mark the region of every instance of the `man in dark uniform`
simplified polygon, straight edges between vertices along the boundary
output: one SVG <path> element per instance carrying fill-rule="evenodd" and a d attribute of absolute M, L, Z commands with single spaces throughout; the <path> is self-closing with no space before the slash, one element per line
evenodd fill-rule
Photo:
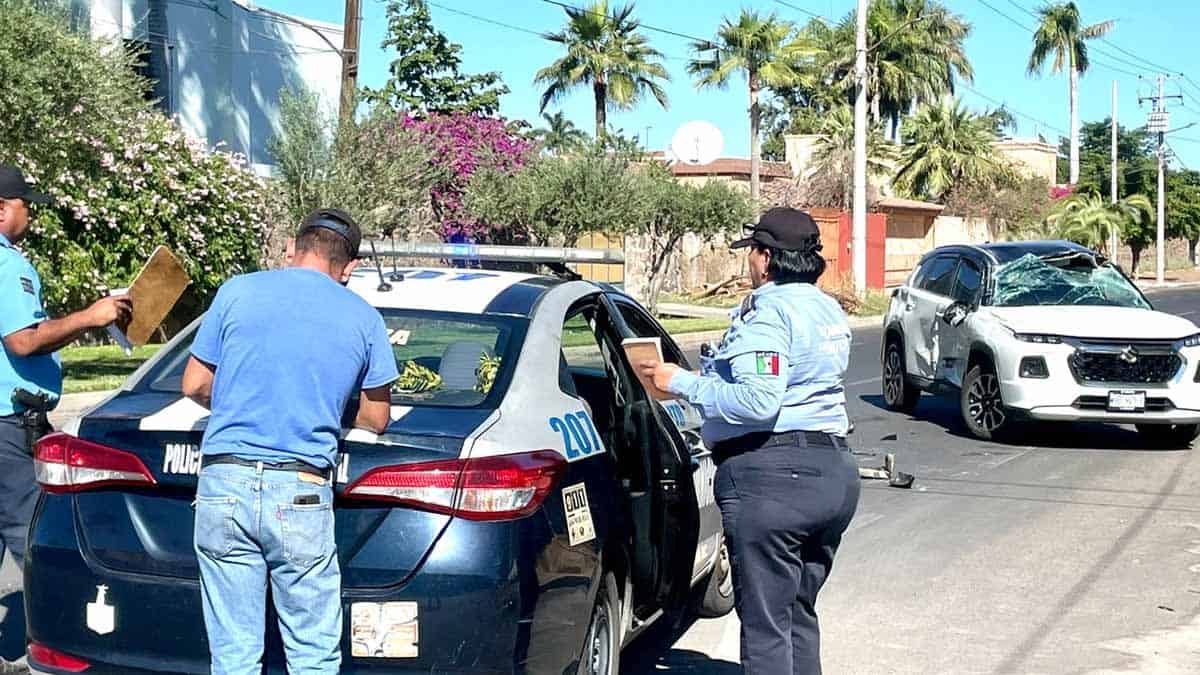
<path fill-rule="evenodd" d="M 29 205 L 49 203 L 49 197 L 32 189 L 19 169 L 10 165 L 0 165 L 0 335 L 3 339 L 3 356 L 0 360 L 0 559 L 5 548 L 19 564 L 23 561 L 28 527 L 38 494 L 31 454 L 31 443 L 48 430 L 35 421 L 41 416 L 28 414 L 29 399 L 41 398 L 48 410 L 57 403 L 62 387 L 62 374 L 56 351 L 77 339 L 89 329 L 101 328 L 130 315 L 131 303 L 127 296 L 112 296 L 101 299 L 88 308 L 59 319 L 48 319 L 41 298 L 41 282 L 36 270 L 16 247 L 29 231 Z M 32 397 L 14 396 L 19 391 L 28 392 Z"/>
<path fill-rule="evenodd" d="M 732 248 L 748 248 L 749 277 L 755 290 L 734 314 L 732 324 L 715 354 L 704 358 L 699 376 L 667 363 L 640 363 L 642 375 L 653 378 L 655 386 L 690 401 L 704 416 L 703 435 L 719 465 L 714 487 L 732 563 L 736 605 L 741 623 L 741 657 L 746 675 L 804 675 L 820 673 L 819 630 L 815 606 L 818 592 L 828 577 L 842 536 L 856 510 L 860 489 L 857 465 L 844 441 L 848 428 L 843 381 L 848 362 L 851 335 L 845 315 L 838 303 L 814 285 L 825 269 L 818 228 L 808 213 L 777 207 L 765 212 L 749 237 L 734 243 Z"/>

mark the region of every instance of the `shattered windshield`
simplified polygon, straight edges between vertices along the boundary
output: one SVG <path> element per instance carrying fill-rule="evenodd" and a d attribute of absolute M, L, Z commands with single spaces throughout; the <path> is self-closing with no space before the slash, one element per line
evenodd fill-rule
<path fill-rule="evenodd" d="M 1032 306 L 1101 305 L 1150 309 L 1149 305 L 1133 284 L 1112 265 L 1105 263 L 1098 266 L 1091 256 L 1080 254 L 1044 259 L 1031 254 L 999 267 L 995 275 L 994 306 Z"/>

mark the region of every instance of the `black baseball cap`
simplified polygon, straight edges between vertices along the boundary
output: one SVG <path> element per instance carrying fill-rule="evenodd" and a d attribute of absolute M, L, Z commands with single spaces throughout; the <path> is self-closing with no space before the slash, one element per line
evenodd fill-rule
<path fill-rule="evenodd" d="M 732 249 L 742 248 L 757 244 L 780 250 L 809 252 L 821 250 L 819 229 L 813 218 L 807 213 L 787 207 L 775 207 L 764 212 L 755 226 L 746 228 L 750 230 L 748 236 L 731 244 Z"/>
<path fill-rule="evenodd" d="M 30 203 L 47 204 L 51 202 L 51 198 L 45 194 L 34 190 L 18 167 L 8 164 L 0 164 L 0 199 L 20 199 Z"/>
<path fill-rule="evenodd" d="M 339 209 L 320 209 L 310 213 L 301 223 L 296 235 L 298 238 L 313 229 L 320 228 L 330 230 L 342 236 L 347 241 L 349 257 L 353 260 L 359 258 L 359 248 L 361 244 L 362 234 L 358 225 L 348 213 Z"/>

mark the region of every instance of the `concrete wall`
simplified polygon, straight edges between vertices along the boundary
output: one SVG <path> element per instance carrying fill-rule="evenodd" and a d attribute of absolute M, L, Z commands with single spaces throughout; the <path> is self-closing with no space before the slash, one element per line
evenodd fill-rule
<path fill-rule="evenodd" d="M 1018 169 L 1027 175 L 1042 177 L 1052 184 L 1057 184 L 1057 148 L 1050 144 L 1041 142 L 1035 139 L 1006 139 L 994 143 L 994 147 L 1005 156 L 1014 162 Z"/>
<path fill-rule="evenodd" d="M 193 3 L 168 2 L 168 65 L 171 76 L 164 110 L 177 116 L 185 131 L 213 146 L 223 142 L 227 150 L 244 154 L 256 171 L 263 175 L 272 171 L 268 143 L 278 127 L 280 89 L 307 89 L 317 94 L 326 113 L 335 116 L 340 95 L 341 58 L 313 29 L 251 9 L 241 0 L 209 0 Z M 92 35 L 144 42 L 162 39 L 147 29 L 148 0 L 76 0 L 90 4 Z M 336 46 L 342 43 L 342 27 L 304 19 Z"/>

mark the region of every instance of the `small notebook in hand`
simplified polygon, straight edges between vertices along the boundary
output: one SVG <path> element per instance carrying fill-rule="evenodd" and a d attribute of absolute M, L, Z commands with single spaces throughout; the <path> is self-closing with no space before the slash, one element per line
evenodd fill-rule
<path fill-rule="evenodd" d="M 625 351 L 631 365 L 634 365 L 635 373 L 642 362 L 651 361 L 663 362 L 661 340 L 656 337 L 651 338 L 628 338 L 622 341 L 622 346 Z M 656 400 L 668 400 L 677 398 L 673 394 L 657 389 L 650 379 L 642 377 L 639 371 L 638 377 L 649 394 Z"/>

